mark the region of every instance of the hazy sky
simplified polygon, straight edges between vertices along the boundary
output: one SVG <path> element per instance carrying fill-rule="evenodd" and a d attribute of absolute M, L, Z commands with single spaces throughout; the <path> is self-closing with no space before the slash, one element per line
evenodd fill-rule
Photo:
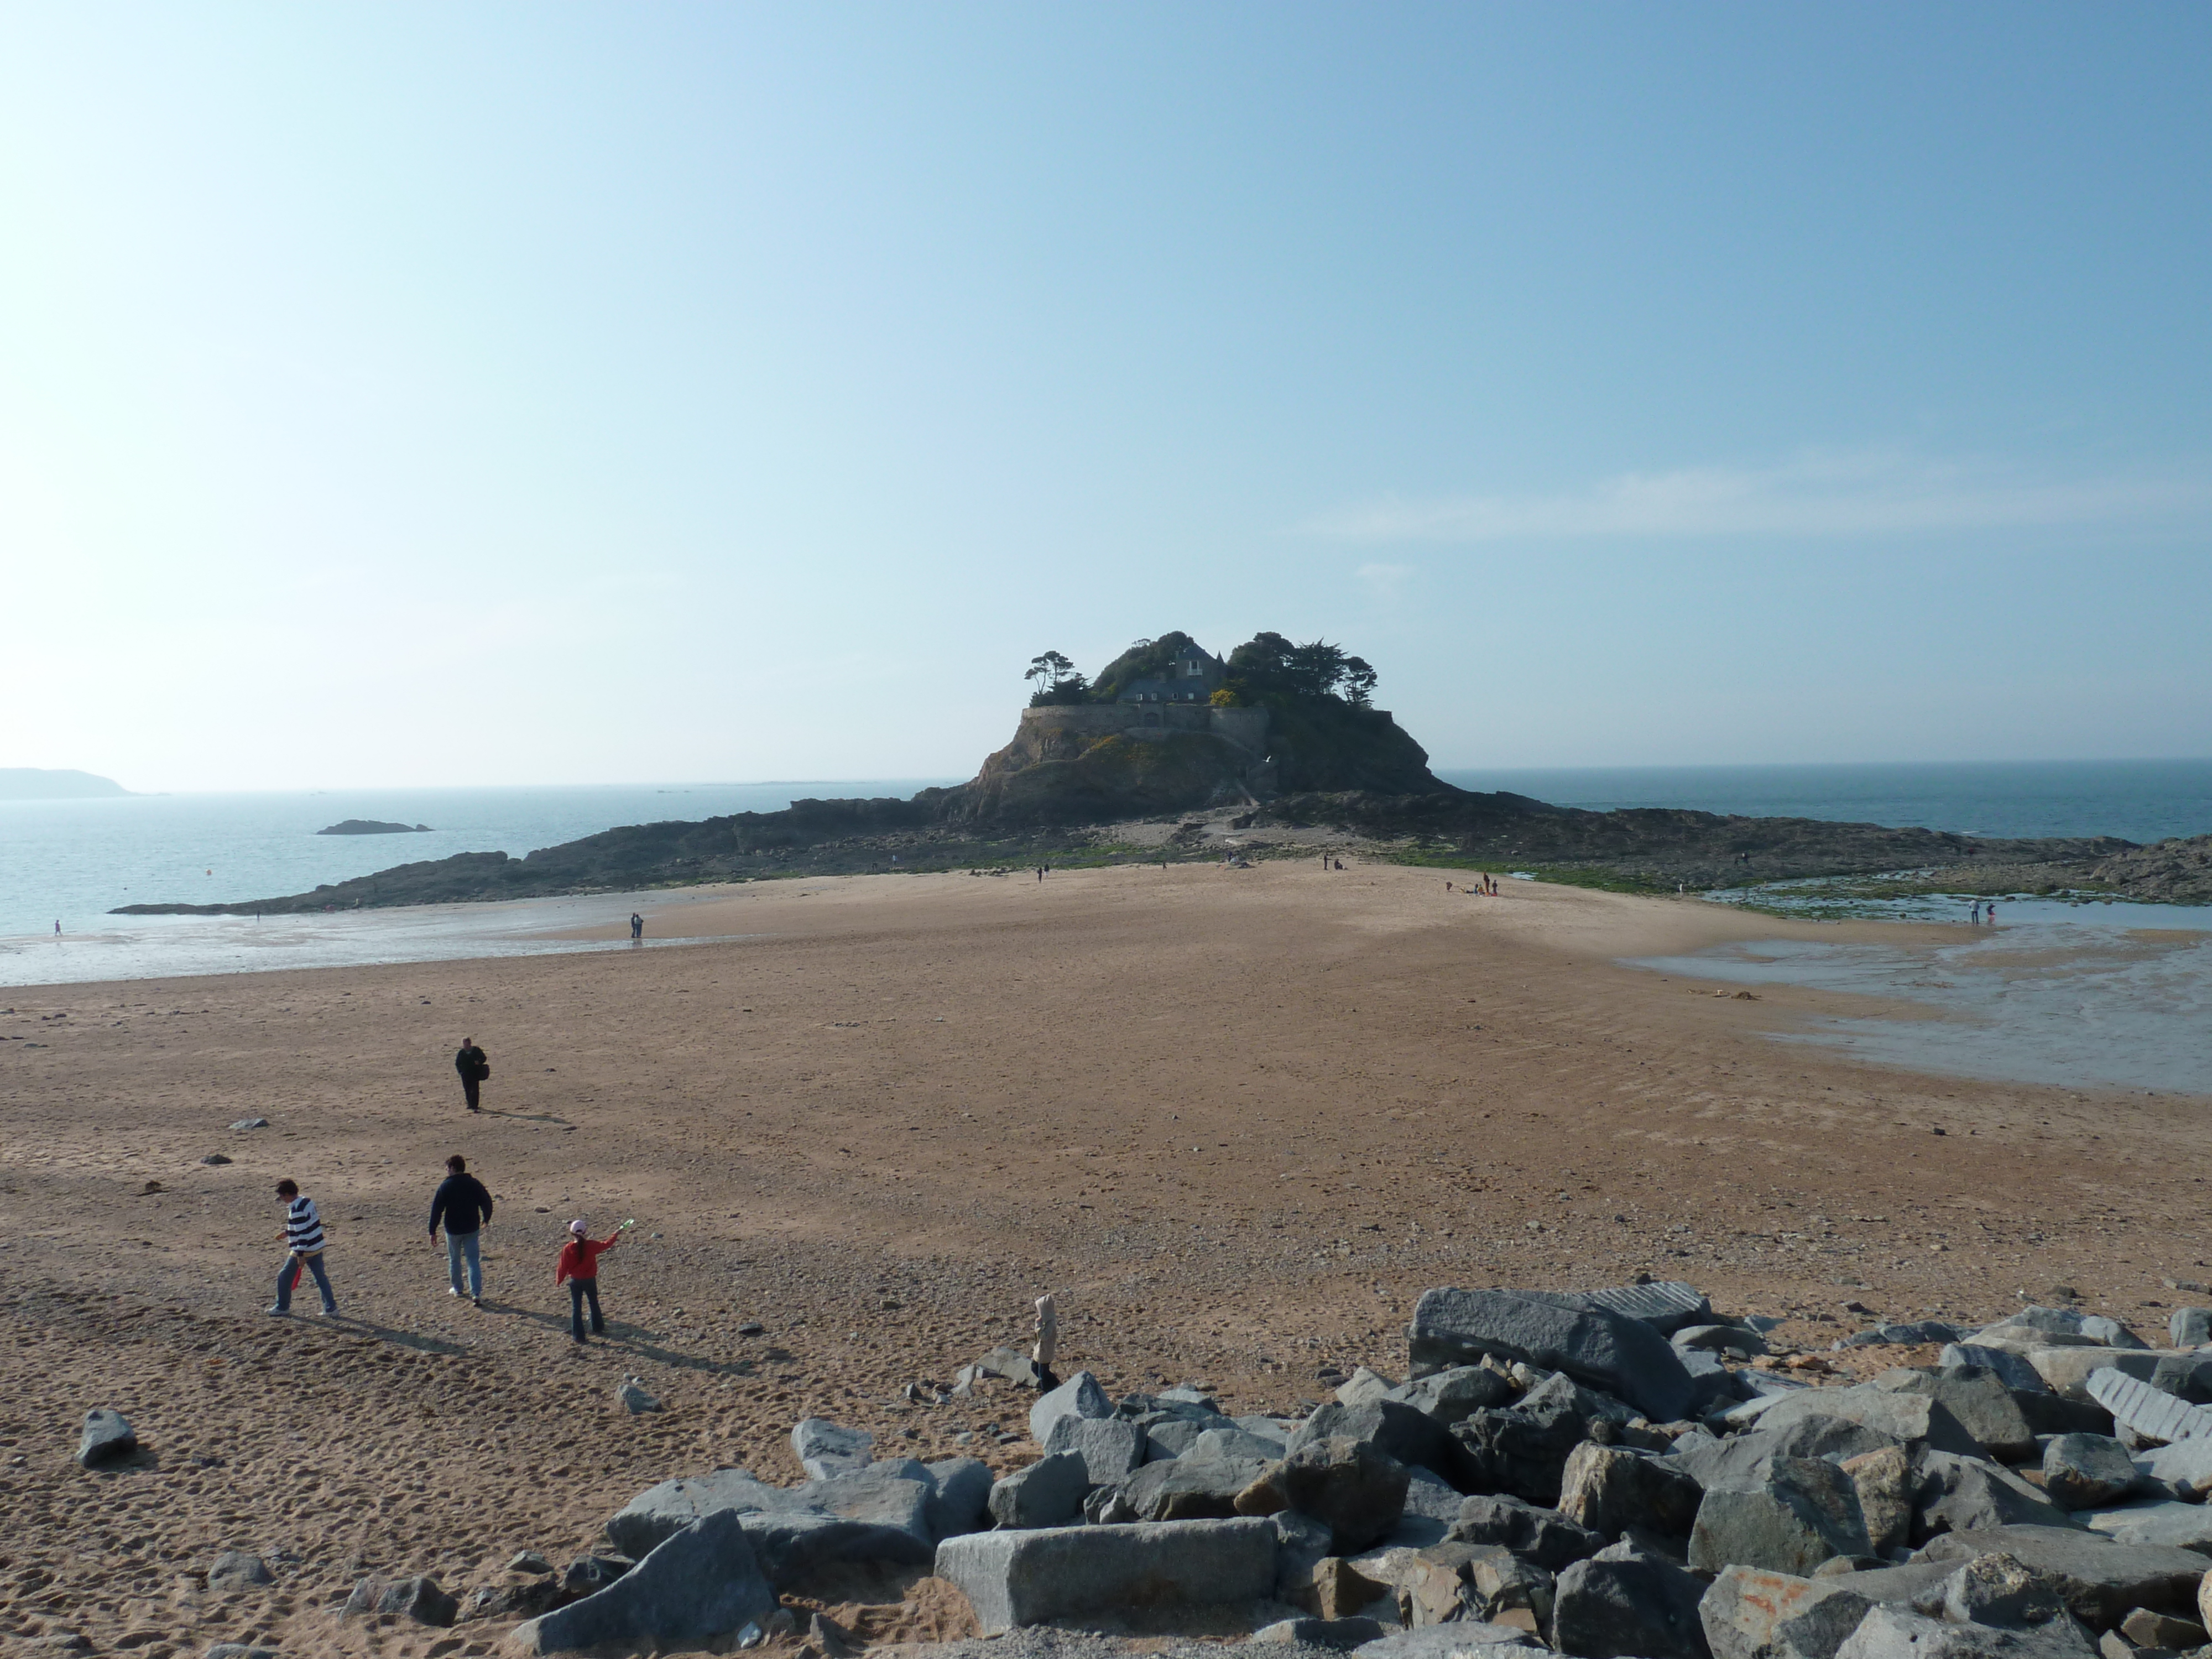
<path fill-rule="evenodd" d="M 1133 638 L 1183 627 L 1220 650 L 1261 629 L 1340 641 L 1381 670 L 1379 697 L 1445 766 L 2212 755 L 2211 9 L 2200 4 L 1622 5 L 108 5 L 0 6 L 1 764 L 88 767 L 139 788 L 960 775 L 1011 732 L 1028 658 L 1051 647 L 1092 670 Z"/>

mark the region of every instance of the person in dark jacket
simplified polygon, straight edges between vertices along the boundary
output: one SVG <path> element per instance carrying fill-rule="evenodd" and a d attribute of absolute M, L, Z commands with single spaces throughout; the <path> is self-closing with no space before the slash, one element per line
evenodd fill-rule
<path fill-rule="evenodd" d="M 481 1307 L 483 1276 L 480 1248 L 480 1230 L 493 1214 L 493 1197 L 479 1180 L 467 1173 L 465 1158 L 456 1153 L 447 1160 L 447 1175 L 434 1194 L 428 1229 L 434 1244 L 441 1221 L 445 1227 L 451 1294 L 458 1298 L 464 1294 L 463 1263 L 467 1269 L 467 1294 L 475 1305 Z"/>
<path fill-rule="evenodd" d="M 472 1112 L 480 1111 L 479 1090 L 481 1083 L 489 1078 L 490 1070 L 488 1057 L 483 1050 L 476 1045 L 472 1037 L 465 1036 L 455 1057 L 455 1066 L 462 1082 L 468 1109 Z"/>

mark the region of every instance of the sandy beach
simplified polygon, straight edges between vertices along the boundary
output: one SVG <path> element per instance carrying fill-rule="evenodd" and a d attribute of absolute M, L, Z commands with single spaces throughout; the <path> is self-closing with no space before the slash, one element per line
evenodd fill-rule
<path fill-rule="evenodd" d="M 1989 1318 L 2062 1285 L 2149 1332 L 2179 1298 L 2162 1281 L 2208 1278 L 2203 1101 L 1912 1076 L 1769 1039 L 1820 1014 L 1929 1011 L 1776 987 L 1746 996 L 1617 963 L 1752 939 L 1853 935 L 1705 905 L 1513 882 L 1494 900 L 1446 892 L 1449 872 L 1285 863 L 979 876 L 861 877 L 750 884 L 647 909 L 649 939 L 679 947 L 18 988 L 0 1018 L 0 1270 L 15 1336 L 0 1363 L 0 1489 L 15 1521 L 0 1586 L 0 1632 L 70 1632 L 153 1655 L 261 1635 L 291 1652 L 482 1653 L 500 1632 L 342 1629 L 333 1611 L 362 1572 L 430 1572 L 459 1594 L 526 1547 L 565 1561 L 642 1486 L 722 1464 L 795 1480 L 789 1426 L 813 1413 L 872 1429 L 881 1448 L 1025 1462 L 1024 1397 L 1006 1389 L 934 1407 L 898 1395 L 1022 1334 L 1030 1298 L 1052 1290 L 1062 1308 L 1062 1374 L 1088 1365 L 1113 1389 L 1200 1379 L 1241 1412 L 1319 1400 L 1324 1364 L 1404 1371 L 1403 1320 L 1426 1285 L 1615 1284 L 1639 1272 L 1692 1279 L 1728 1310 L 1790 1316 L 1779 1339 L 1819 1348 L 1875 1314 Z M 451 1298 L 425 1221 L 445 1156 L 458 1151 L 497 1195 L 483 1310 Z M 342 1317 L 267 1318 L 288 1174 L 321 1205 Z M 552 1263 L 571 1217 L 638 1226 L 604 1267 L 609 1340 L 577 1351 Z M 819 1596 L 876 1638 L 959 1632 L 961 1608 L 894 1584 L 837 1583 Z M 82 1413 L 104 1404 L 127 1414 L 149 1449 L 137 1466 L 93 1474 L 69 1461 Z M 212 1596 L 197 1577 L 225 1547 L 280 1562 L 275 1589 Z M 465 1113 L 451 1054 L 465 1034 L 491 1054 L 483 1117 Z M 667 1409 L 632 1418 L 611 1397 L 632 1375 Z"/>

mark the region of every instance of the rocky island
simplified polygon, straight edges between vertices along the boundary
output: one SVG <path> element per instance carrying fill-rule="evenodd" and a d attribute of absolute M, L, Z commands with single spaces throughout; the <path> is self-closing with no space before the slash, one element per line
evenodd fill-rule
<path fill-rule="evenodd" d="M 305 893 L 222 905 L 133 904 L 112 914 L 267 913 L 512 898 L 804 875 L 1188 858 L 1311 856 L 1327 847 L 1447 867 L 1527 871 L 1544 877 L 1650 892 L 1700 891 L 1823 877 L 1878 877 L 1904 891 L 2082 893 L 2170 902 L 2212 902 L 2212 836 L 2144 848 L 2114 836 L 2013 839 L 1798 818 L 1759 818 L 1673 809 L 1595 811 L 1553 805 L 1520 794 L 1463 791 L 1434 776 L 1422 746 L 1372 701 L 1376 671 L 1338 647 L 1264 633 L 1218 658 L 1182 631 L 1138 642 L 1090 679 L 1055 651 L 1035 659 L 1029 677 L 1038 683 L 1011 739 L 965 784 L 899 799 L 799 799 L 783 811 L 621 827 L 515 858 L 503 852 L 468 853 L 398 866 Z"/>
<path fill-rule="evenodd" d="M 314 832 L 322 836 L 355 836 L 429 832 L 430 827 L 427 825 L 350 818 Z"/>

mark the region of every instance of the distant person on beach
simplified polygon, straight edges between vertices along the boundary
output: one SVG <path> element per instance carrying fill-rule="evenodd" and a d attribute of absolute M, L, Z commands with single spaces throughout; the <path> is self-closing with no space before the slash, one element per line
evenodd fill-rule
<path fill-rule="evenodd" d="M 1987 903 L 1985 920 L 1989 925 L 1994 926 L 1996 915 L 1996 906 L 1993 901 Z"/>
<path fill-rule="evenodd" d="M 579 1345 L 586 1342 L 583 1310 L 587 1300 L 591 1313 L 590 1329 L 593 1334 L 604 1334 L 605 1326 L 597 1284 L 597 1260 L 601 1254 L 617 1245 L 629 1224 L 625 1222 L 602 1241 L 590 1240 L 586 1222 L 579 1218 L 569 1224 L 570 1239 L 561 1252 L 556 1268 L 556 1288 L 564 1282 L 568 1283 L 572 1302 L 571 1334 Z"/>
<path fill-rule="evenodd" d="M 1056 1352 L 1058 1326 L 1054 1298 L 1048 1293 L 1036 1299 L 1033 1332 L 1036 1340 L 1031 1357 L 1037 1370 L 1039 1389 L 1050 1389 L 1060 1386 L 1060 1381 L 1053 1370 Z"/>
<path fill-rule="evenodd" d="M 483 1280 L 479 1230 L 493 1215 L 494 1198 L 477 1178 L 467 1173 L 465 1158 L 456 1153 L 446 1161 L 447 1173 L 434 1194 L 428 1229 L 434 1244 L 442 1221 L 445 1227 L 451 1296 L 467 1295 L 475 1305 L 481 1307 Z M 466 1262 L 467 1285 L 464 1291 L 463 1264 Z"/>
<path fill-rule="evenodd" d="M 276 1185 L 276 1193 L 286 1204 L 285 1239 L 289 1251 L 276 1277 L 276 1302 L 265 1312 L 281 1316 L 289 1315 L 292 1293 L 303 1266 L 311 1273 L 322 1297 L 322 1316 L 333 1317 L 337 1311 L 336 1299 L 322 1260 L 327 1240 L 314 1202 L 301 1194 L 296 1182 L 286 1177 Z"/>
<path fill-rule="evenodd" d="M 629 919 L 630 934 L 633 940 L 638 940 L 641 939 L 644 922 L 641 915 L 634 912 Z"/>
<path fill-rule="evenodd" d="M 489 1060 L 484 1051 L 475 1044 L 472 1037 L 465 1036 L 462 1045 L 455 1057 L 455 1066 L 463 1085 L 467 1108 L 471 1113 L 480 1110 L 479 1085 L 491 1075 Z"/>
<path fill-rule="evenodd" d="M 54 924 L 54 933 L 57 938 L 62 935 L 62 927 L 60 922 L 58 919 Z"/>

